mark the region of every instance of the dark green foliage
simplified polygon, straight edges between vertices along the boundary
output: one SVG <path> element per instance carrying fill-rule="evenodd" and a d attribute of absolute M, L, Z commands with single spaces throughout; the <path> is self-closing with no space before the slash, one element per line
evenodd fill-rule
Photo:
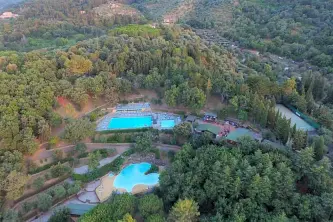
<path fill-rule="evenodd" d="M 60 208 L 54 211 L 52 215 L 48 221 L 51 222 L 66 222 L 70 221 L 71 217 L 70 216 L 70 212 L 69 208 L 65 207 L 61 207 L 63 208 Z"/>
<path fill-rule="evenodd" d="M 153 164 L 152 163 L 150 168 L 146 173 L 145 171 L 145 175 L 147 175 L 151 173 L 158 173 L 159 171 L 159 167 L 157 165 Z"/>
<path fill-rule="evenodd" d="M 178 124 L 178 125 L 174 127 L 173 132 L 174 130 L 174 134 L 176 137 L 185 138 L 189 138 L 192 132 L 192 128 L 191 124 L 187 122 L 182 122 L 184 123 Z"/>
<path fill-rule="evenodd" d="M 76 120 L 72 120 L 69 124 L 67 124 L 64 130 L 64 139 L 65 139 L 71 142 L 78 142 L 85 138 L 93 135 L 96 127 L 94 123 L 90 122 L 90 120 L 86 119 L 80 119 Z"/>
<path fill-rule="evenodd" d="M 146 219 L 150 217 L 149 216 L 157 214 L 158 215 L 163 215 L 163 201 L 157 196 L 153 194 L 148 194 L 150 195 L 146 195 L 138 200 L 138 209 L 142 217 Z"/>
<path fill-rule="evenodd" d="M 76 153 L 80 155 L 86 152 L 87 148 L 88 147 L 84 144 L 86 143 L 77 143 L 74 148 L 74 150 Z"/>
<path fill-rule="evenodd" d="M 90 222 L 111 221 L 117 221 L 122 219 L 124 215 L 128 213 L 132 215 L 133 215 L 135 208 L 135 198 L 133 195 L 126 193 L 127 194 L 116 195 L 112 196 L 110 201 L 102 204 L 100 204 L 92 210 L 81 217 L 80 220 L 82 222 Z"/>
<path fill-rule="evenodd" d="M 37 205 L 38 209 L 45 212 L 46 211 L 52 206 L 52 196 L 49 195 L 45 193 L 44 193 L 37 195 Z"/>
<path fill-rule="evenodd" d="M 29 174 L 35 174 L 48 169 L 52 167 L 53 166 L 57 165 L 59 163 L 63 163 L 71 161 L 73 161 L 73 158 L 71 157 L 67 157 L 69 158 L 65 158 L 57 162 L 55 162 L 48 164 L 44 165 L 40 167 L 29 169 Z"/>
<path fill-rule="evenodd" d="M 119 172 L 120 168 L 124 162 L 124 158 L 122 157 L 117 157 L 114 161 L 101 167 L 96 169 L 93 171 L 86 174 L 81 175 L 79 174 L 73 174 L 74 181 L 75 180 L 76 180 L 84 182 L 84 183 L 92 181 L 107 174 L 107 173 L 111 171 L 115 173 L 118 172 Z"/>
<path fill-rule="evenodd" d="M 153 128 L 150 127 L 145 128 L 131 129 L 115 130 L 108 130 L 98 132 L 101 134 L 118 133 L 125 133 L 140 132 L 144 132 L 149 131 Z"/>
<path fill-rule="evenodd" d="M 128 151 L 123 152 L 122 156 L 127 157 L 135 153 L 135 150 L 131 148 L 132 149 L 126 150 Z"/>
<path fill-rule="evenodd" d="M 69 173 L 71 172 L 71 168 L 68 167 L 60 163 L 56 164 L 58 165 L 54 165 L 52 166 L 50 171 L 53 178 L 59 177 Z"/>
<path fill-rule="evenodd" d="M 44 185 L 45 181 L 43 177 L 38 177 L 38 178 L 34 180 L 33 185 L 34 189 L 38 190 L 42 188 Z"/>
<path fill-rule="evenodd" d="M 222 218 L 235 221 L 240 217 L 244 220 L 254 221 L 265 220 L 271 221 L 277 211 L 289 218 L 295 217 L 300 220 L 312 221 L 316 218 L 326 219 L 332 217 L 331 213 L 316 210 L 321 208 L 327 194 L 332 195 L 333 191 L 332 187 L 333 179 L 330 174 L 330 163 L 327 158 L 315 163 L 313 149 L 307 148 L 300 151 L 299 157 L 288 156 L 277 150 L 250 140 L 242 140 L 238 146 L 232 148 L 213 146 L 205 146 L 194 151 L 190 145 L 185 145 L 177 154 L 170 169 L 160 174 L 160 191 L 163 196 L 164 203 L 169 206 L 173 205 L 177 200 L 185 198 L 192 198 L 199 204 L 200 212 L 207 214 L 213 214 L 209 221 L 220 221 L 216 218 Z M 329 208 L 333 210 L 333 205 L 329 203 Z"/>
<path fill-rule="evenodd" d="M 146 153 L 151 151 L 153 148 L 152 141 L 153 143 L 153 137 L 152 133 L 148 132 L 146 132 L 141 135 L 137 136 L 137 139 L 136 137 L 135 142 L 132 149 L 136 152 L 142 153 Z"/>
<path fill-rule="evenodd" d="M 326 150 L 324 138 L 325 137 L 321 136 L 315 138 L 313 143 L 314 151 L 315 156 L 316 160 L 321 160 L 326 152 Z"/>

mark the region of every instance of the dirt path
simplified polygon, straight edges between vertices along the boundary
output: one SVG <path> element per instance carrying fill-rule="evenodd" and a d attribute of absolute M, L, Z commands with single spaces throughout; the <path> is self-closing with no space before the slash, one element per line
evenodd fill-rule
<path fill-rule="evenodd" d="M 85 143 L 87 147 L 87 151 L 90 152 L 97 149 L 112 149 L 112 148 L 116 149 L 119 154 L 124 152 L 130 148 L 132 144 L 130 143 Z M 44 149 L 46 148 L 42 148 L 32 156 L 28 157 L 29 159 L 34 161 L 37 160 L 44 159 L 52 157 L 53 152 L 56 150 L 61 150 L 65 153 L 67 153 L 73 150 L 74 146 L 75 145 L 66 145 L 68 146 L 59 147 L 55 149 L 49 150 Z M 173 145 L 163 144 L 156 144 L 158 143 L 154 144 L 158 149 L 163 150 L 169 151 L 170 150 L 174 151 L 178 151 L 181 147 Z"/>

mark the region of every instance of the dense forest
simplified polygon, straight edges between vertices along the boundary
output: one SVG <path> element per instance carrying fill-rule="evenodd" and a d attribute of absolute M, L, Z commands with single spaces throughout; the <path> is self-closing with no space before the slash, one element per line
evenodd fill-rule
<path fill-rule="evenodd" d="M 195 110 L 200 109 L 205 103 L 207 93 L 218 92 L 223 88 L 227 94 L 233 90 L 232 82 L 242 78 L 241 74 L 235 73 L 235 65 L 230 54 L 224 50 L 207 48 L 193 33 L 177 29 L 164 28 L 157 29 L 146 26 L 131 25 L 115 29 L 107 36 L 84 41 L 72 47 L 67 51 L 57 51 L 52 53 L 34 52 L 25 53 L 11 52 L 1 52 L 1 102 L 0 135 L 2 139 L 1 160 L 1 180 L 5 183 L 1 185 L 2 194 L 10 199 L 18 197 L 23 184 L 17 184 L 17 190 L 7 190 L 6 187 L 13 182 L 12 174 L 23 170 L 23 155 L 35 153 L 38 144 L 36 138 L 42 141 L 47 141 L 50 137 L 50 128 L 61 124 L 62 118 L 52 110 L 57 106 L 56 97 L 61 96 L 67 98 L 79 107 L 85 104 L 90 97 L 103 97 L 107 101 L 113 104 L 117 102 L 120 94 L 130 93 L 133 89 L 142 88 L 156 90 L 162 98 L 166 99 L 168 104 L 175 106 L 181 104 Z"/>
<path fill-rule="evenodd" d="M 184 145 L 176 155 L 170 168 L 163 172 L 160 178 L 160 186 L 155 193 L 137 197 L 129 194 L 115 195 L 106 202 L 99 205 L 80 219 L 84 222 L 111 221 L 132 221 L 135 216 L 139 215 L 146 221 L 170 221 L 178 222 L 199 221 L 199 216 L 201 221 L 330 221 L 332 217 L 333 180 L 330 174 L 330 161 L 326 158 L 317 162 L 314 157 L 314 152 L 312 148 L 303 149 L 297 156 L 291 151 L 279 151 L 267 145 L 262 145 L 248 138 L 243 138 L 237 147 L 227 147 L 212 145 L 205 145 L 195 149 L 189 144 Z M 58 213 L 53 216 L 55 217 L 63 214 Z"/>
<path fill-rule="evenodd" d="M 206 0 L 185 1 L 190 10 L 178 18 L 179 25 L 170 26 L 156 23 L 163 22 L 163 16 L 182 6 L 183 1 L 130 1 L 131 5 L 141 11 L 146 16 L 113 15 L 109 17 L 101 17 L 93 11 L 107 0 L 33 0 L 13 8 L 13 12 L 20 14 L 18 18 L 0 22 L 0 185 L 1 206 L 8 200 L 15 200 L 21 196 L 28 177 L 24 157 L 34 153 L 41 142 L 51 141 L 51 130 L 66 121 L 65 139 L 75 143 L 92 134 L 93 123 L 87 119 L 75 121 L 65 120 L 54 111 L 58 106 L 57 97 L 69 99 L 79 110 L 92 98 L 101 98 L 111 104 L 116 104 L 120 97 L 134 92 L 138 89 L 155 90 L 160 101 L 171 107 L 181 107 L 197 114 L 205 105 L 210 96 L 217 95 L 227 107 L 217 111 L 220 118 L 232 116 L 244 121 L 249 121 L 264 129 L 264 138 L 275 140 L 299 152 L 276 150 L 269 146 L 244 139 L 236 147 L 230 148 L 221 144 L 209 146 L 205 136 L 199 139 L 190 137 L 191 127 L 185 126 L 187 144 L 180 151 L 169 169 L 161 175 L 160 187 L 153 196 L 137 197 L 127 195 L 111 198 L 110 202 L 102 204 L 83 217 L 81 221 L 102 221 L 105 217 L 110 221 L 131 221 L 133 214 L 139 214 L 147 221 L 197 221 L 199 217 L 204 221 L 324 221 L 332 220 L 332 178 L 329 171 L 331 167 L 324 148 L 332 143 L 333 118 L 333 89 L 331 85 L 333 66 L 332 12 L 333 0 L 261 1 L 240 0 L 236 2 L 220 0 L 210 1 Z M 241 69 L 239 58 L 226 48 L 214 45 L 207 45 L 191 31 L 191 27 L 217 30 L 219 34 L 242 47 L 272 53 L 307 63 L 307 70 L 298 78 L 281 78 L 282 74 L 274 66 L 254 57 L 246 57 Z M 317 125 L 318 136 L 312 137 L 290 125 L 290 121 L 274 109 L 276 103 L 283 103 L 293 107 L 309 116 L 307 120 Z M 182 134 L 184 130 L 182 126 L 174 129 Z M 319 68 L 312 72 L 311 65 Z M 72 134 L 76 128 L 82 131 Z"/>
<path fill-rule="evenodd" d="M 333 59 L 332 19 L 333 2 L 321 0 L 313 1 L 302 0 L 286 2 L 282 1 L 262 1 L 254 2 L 245 0 L 240 2 L 240 6 L 235 8 L 231 28 L 224 34 L 229 38 L 239 41 L 242 46 L 257 49 L 263 52 L 268 51 L 277 54 L 292 58 L 297 61 L 307 60 L 314 65 L 325 68 L 327 73 L 332 73 Z"/>

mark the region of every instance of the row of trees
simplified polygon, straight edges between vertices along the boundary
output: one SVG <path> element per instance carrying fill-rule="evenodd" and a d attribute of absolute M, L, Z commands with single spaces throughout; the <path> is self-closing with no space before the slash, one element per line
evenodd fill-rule
<path fill-rule="evenodd" d="M 87 221 L 91 222 L 100 221 L 111 221 L 132 222 L 137 221 L 132 217 L 135 215 L 142 220 L 149 222 L 163 222 L 167 216 L 168 221 L 175 222 L 182 222 L 197 221 L 200 214 L 198 210 L 198 206 L 196 202 L 190 199 L 179 200 L 172 208 L 168 214 L 164 213 L 164 205 L 162 199 L 151 193 L 139 198 L 129 194 L 113 195 L 106 203 L 99 204 L 96 208 L 87 213 L 79 219 L 84 222 Z M 51 217 L 51 221 L 59 222 L 61 221 L 52 219 L 64 214 L 63 212 L 57 212 Z"/>

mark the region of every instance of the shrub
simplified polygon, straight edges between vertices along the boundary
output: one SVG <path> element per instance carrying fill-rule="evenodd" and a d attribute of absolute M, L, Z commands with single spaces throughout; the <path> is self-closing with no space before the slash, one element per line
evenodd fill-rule
<path fill-rule="evenodd" d="M 57 162 L 50 163 L 40 167 L 29 169 L 29 174 L 35 174 L 50 168 L 53 166 L 58 164 L 59 163 L 64 163 L 69 161 L 73 159 L 72 157 L 67 157 L 69 158 L 65 158 Z"/>
<path fill-rule="evenodd" d="M 157 165 L 153 164 L 152 164 L 150 168 L 146 173 L 145 171 L 145 175 L 147 175 L 151 173 L 158 173 L 159 171 L 159 167 Z"/>
<path fill-rule="evenodd" d="M 81 183 L 80 181 L 76 181 L 73 185 L 71 185 L 67 191 L 67 194 L 70 195 L 75 194 L 79 192 L 81 188 Z"/>
<path fill-rule="evenodd" d="M 135 153 L 135 150 L 134 149 L 130 149 L 126 151 L 122 154 L 122 155 L 126 157 L 127 157 Z"/>
<path fill-rule="evenodd" d="M 144 132 L 152 130 L 152 128 L 151 127 L 147 127 L 145 128 L 135 129 L 131 129 L 115 130 L 109 130 L 101 131 L 98 133 L 103 134 L 118 133 L 123 133 L 127 132 L 125 133 L 140 132 Z"/>
<path fill-rule="evenodd" d="M 87 147 L 85 143 L 77 143 L 74 148 L 74 150 L 76 153 L 80 155 L 81 154 L 85 153 L 87 151 Z"/>
<path fill-rule="evenodd" d="M 51 174 L 53 178 L 59 177 L 64 175 L 70 172 L 71 169 L 70 168 L 59 163 L 55 166 L 52 166 L 51 169 Z"/>
<path fill-rule="evenodd" d="M 66 191 L 64 187 L 60 185 L 58 185 L 53 188 L 54 194 L 54 198 L 56 199 L 60 199 L 66 196 Z"/>
<path fill-rule="evenodd" d="M 53 160 L 55 161 L 59 161 L 63 159 L 64 157 L 64 152 L 61 150 L 55 150 L 52 154 Z"/>
<path fill-rule="evenodd" d="M 27 201 L 22 204 L 22 209 L 21 207 L 23 214 L 25 214 L 31 211 L 35 206 L 33 205 L 36 205 L 32 202 Z"/>
<path fill-rule="evenodd" d="M 39 210 L 40 208 L 40 210 L 45 212 L 46 211 L 52 206 L 52 196 L 48 195 L 50 194 L 42 193 L 37 196 L 37 206 Z"/>
<path fill-rule="evenodd" d="M 93 171 L 82 175 L 73 173 L 73 179 L 76 180 L 84 182 L 90 182 L 96 179 L 105 175 L 109 172 L 111 171 L 114 172 L 119 172 L 120 168 L 124 162 L 124 158 L 122 157 L 117 157 L 114 161 L 99 168 Z"/>
<path fill-rule="evenodd" d="M 70 212 L 69 208 L 65 207 L 61 207 L 63 208 L 56 209 L 53 213 L 49 220 L 47 221 L 50 222 L 63 222 L 70 221 Z"/>
<path fill-rule="evenodd" d="M 32 183 L 34 189 L 37 190 L 41 189 L 44 185 L 45 181 L 44 178 L 40 177 L 39 177 L 33 181 L 33 185 Z"/>
<path fill-rule="evenodd" d="M 152 150 L 155 155 L 155 157 L 156 159 L 160 159 L 161 158 L 160 151 L 158 149 L 154 149 Z"/>
<path fill-rule="evenodd" d="M 175 152 L 171 150 L 169 151 L 168 152 L 168 158 L 170 162 L 174 162 L 173 161 L 175 157 Z"/>
<path fill-rule="evenodd" d="M 52 136 L 49 140 L 48 145 L 48 149 L 52 149 L 53 148 L 58 144 L 60 140 L 59 137 L 55 136 Z"/>
<path fill-rule="evenodd" d="M 108 156 L 112 156 L 116 154 L 117 152 L 118 151 L 114 148 L 110 148 L 112 149 L 107 149 L 107 152 Z"/>

